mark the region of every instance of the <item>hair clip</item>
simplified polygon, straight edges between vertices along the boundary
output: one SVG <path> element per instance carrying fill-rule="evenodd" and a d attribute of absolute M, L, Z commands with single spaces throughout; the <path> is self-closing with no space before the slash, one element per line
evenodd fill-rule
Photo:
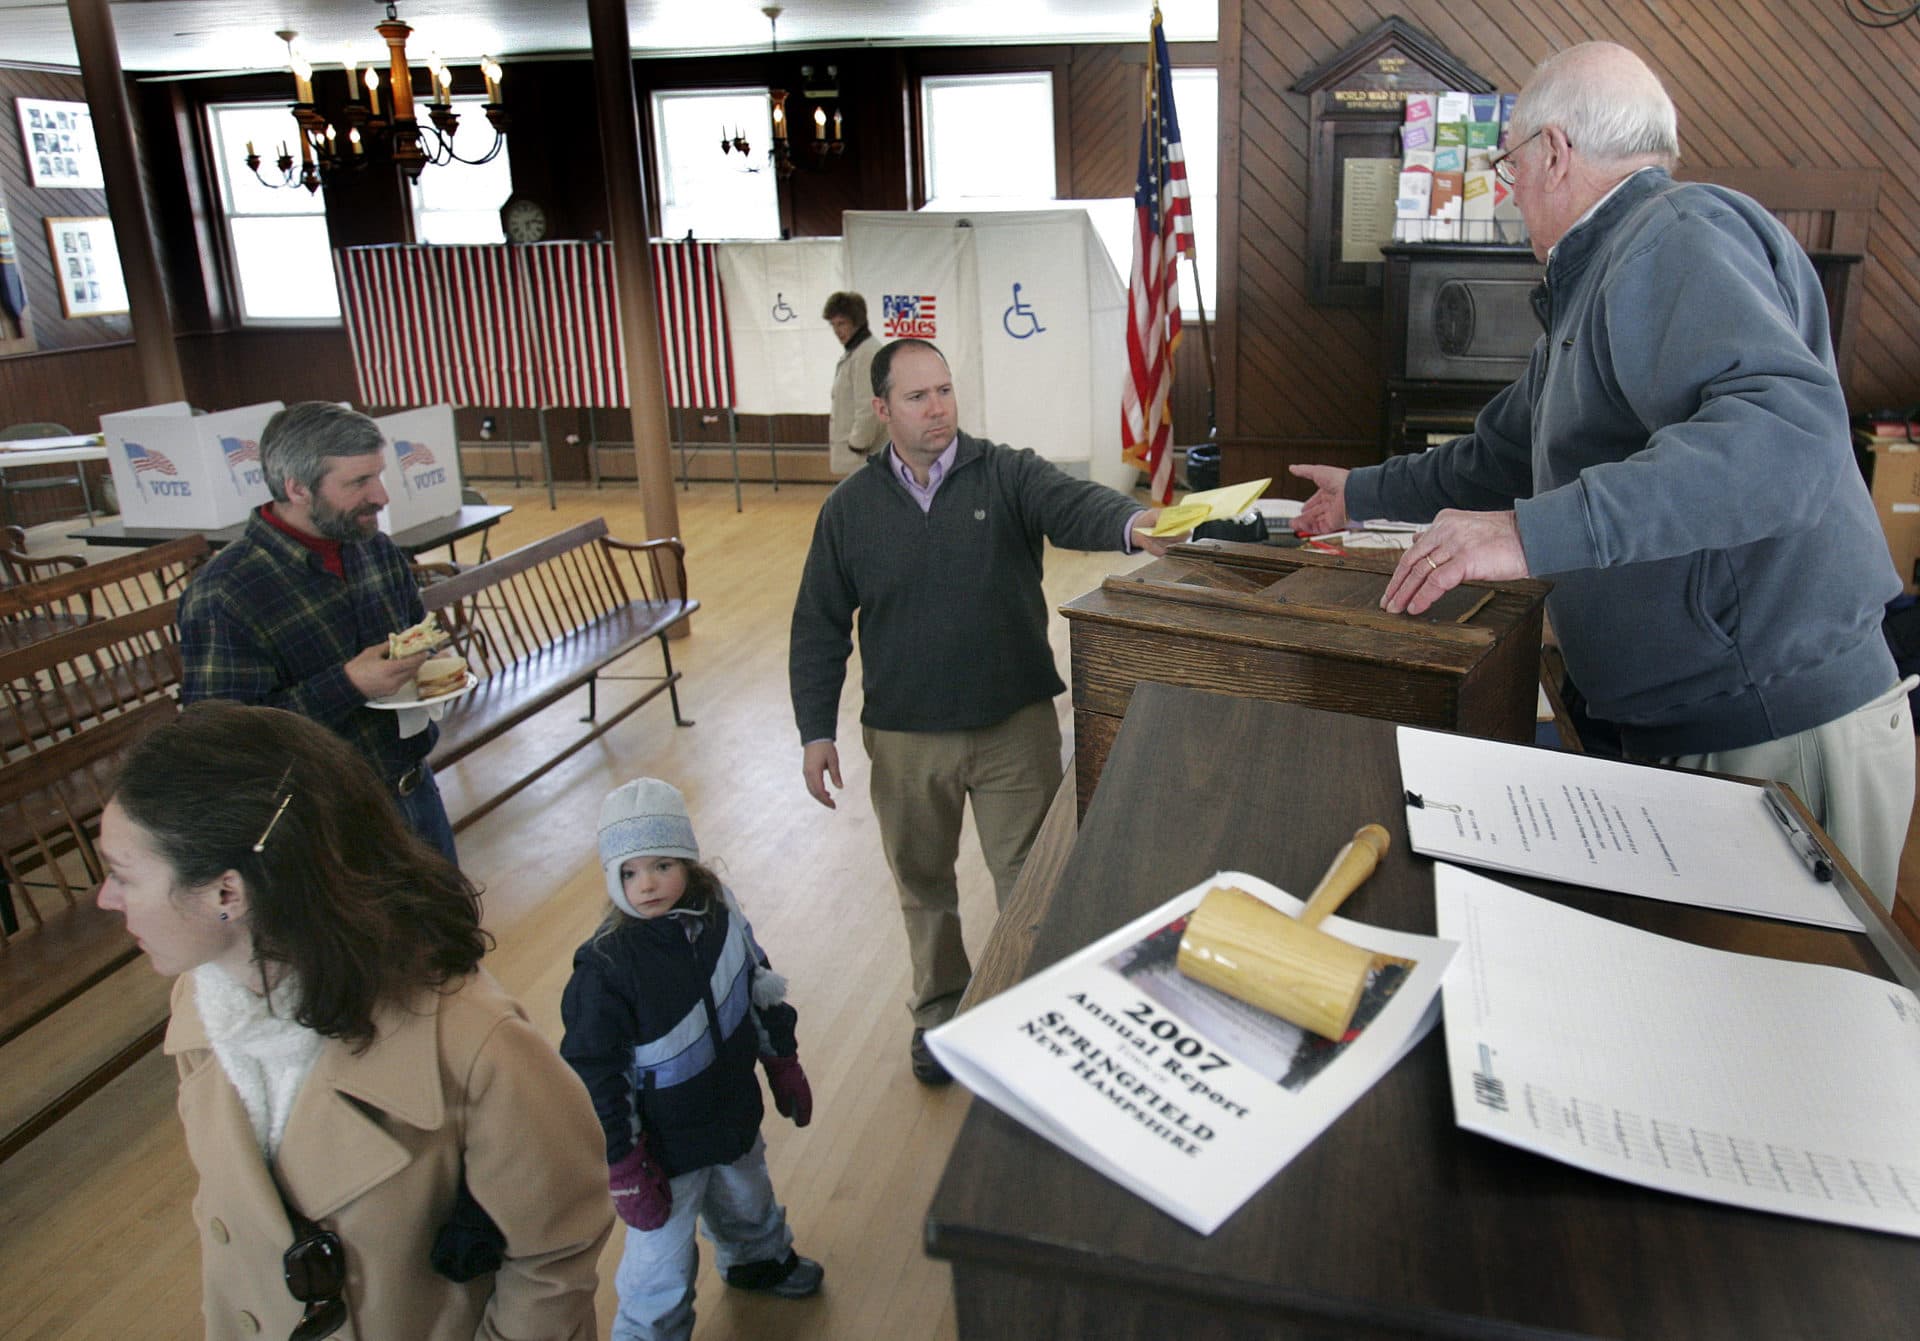
<path fill-rule="evenodd" d="M 293 793 L 290 789 L 279 802 L 268 822 L 251 849 L 254 854 L 261 853 L 273 829 L 293 798 Z M 276 796 L 286 784 L 291 773 L 292 765 L 290 762 L 275 788 Z"/>

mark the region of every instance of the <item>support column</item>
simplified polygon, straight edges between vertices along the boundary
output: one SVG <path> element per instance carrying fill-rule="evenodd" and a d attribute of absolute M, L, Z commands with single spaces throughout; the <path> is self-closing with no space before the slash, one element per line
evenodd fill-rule
<path fill-rule="evenodd" d="M 128 293 L 132 333 L 148 405 L 187 399 L 138 159 L 134 123 L 125 84 L 108 0 L 68 0 L 69 15 L 95 134 L 110 217 Z"/>
<path fill-rule="evenodd" d="M 679 522 L 672 473 L 664 382 L 649 252 L 645 184 L 641 156 L 628 16 L 625 0 L 588 0 L 595 92 L 619 298 L 638 481 L 649 539 L 679 535 Z"/>

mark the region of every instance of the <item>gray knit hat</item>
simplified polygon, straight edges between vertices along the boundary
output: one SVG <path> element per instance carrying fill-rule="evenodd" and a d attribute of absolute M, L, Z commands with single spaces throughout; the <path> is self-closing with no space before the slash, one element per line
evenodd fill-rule
<path fill-rule="evenodd" d="M 639 916 L 624 895 L 620 873 L 622 863 L 637 856 L 663 856 L 699 861 L 699 851 L 682 793 L 672 785 L 654 778 L 638 778 L 614 789 L 603 799 L 598 822 L 598 851 L 607 879 L 610 900 L 629 916 Z"/>

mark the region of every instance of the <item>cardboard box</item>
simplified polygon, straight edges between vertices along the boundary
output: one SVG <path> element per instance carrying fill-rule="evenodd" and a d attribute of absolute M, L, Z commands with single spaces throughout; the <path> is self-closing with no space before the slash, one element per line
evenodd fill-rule
<path fill-rule="evenodd" d="M 1892 559 L 1908 594 L 1920 594 L 1920 586 L 1915 579 L 1916 560 L 1920 558 L 1920 444 L 1876 443 L 1869 447 L 1871 465 L 1870 488 Z"/>
<path fill-rule="evenodd" d="M 283 406 L 277 401 L 196 416 L 182 401 L 102 416 L 101 427 L 124 524 L 214 531 L 241 521 L 269 495 L 260 466 L 258 440 L 267 420 Z"/>
<path fill-rule="evenodd" d="M 375 419 L 386 441 L 384 481 L 391 501 L 379 518 L 380 529 L 390 535 L 459 512 L 463 487 L 452 406 L 438 405 L 403 412 Z"/>

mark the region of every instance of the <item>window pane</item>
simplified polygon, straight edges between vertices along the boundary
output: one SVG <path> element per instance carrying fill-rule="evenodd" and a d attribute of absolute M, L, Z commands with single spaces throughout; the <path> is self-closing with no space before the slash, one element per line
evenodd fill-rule
<path fill-rule="evenodd" d="M 763 89 L 659 91 L 652 95 L 662 236 L 677 239 L 691 233 L 698 238 L 778 238 L 781 230 L 774 172 L 768 160 L 771 131 L 770 103 Z M 749 140 L 750 153 L 721 152 L 720 142 L 737 134 Z"/>
<path fill-rule="evenodd" d="M 455 162 L 424 168 L 413 191 L 417 237 L 423 242 L 444 243 L 460 242 L 493 243 L 505 240 L 497 212 L 512 192 L 509 154 L 512 136 L 488 163 Z M 453 109 L 460 117 L 454 140 L 454 151 L 466 160 L 478 159 L 494 145 L 496 136 L 484 113 L 484 98 L 454 98 Z"/>
<path fill-rule="evenodd" d="M 324 217 L 258 217 L 230 217 L 228 221 L 244 316 L 247 320 L 338 319 L 340 314 Z"/>
<path fill-rule="evenodd" d="M 323 204 L 320 193 L 310 193 L 299 185 L 270 188 L 247 170 L 244 161 L 249 141 L 262 160 L 260 174 L 268 183 L 282 180 L 276 163 L 283 146 L 293 155 L 295 174 L 299 172 L 298 128 L 284 103 L 213 106 L 209 109 L 216 171 L 222 186 L 224 208 L 230 214 L 322 214 Z"/>
<path fill-rule="evenodd" d="M 923 146 L 929 197 L 944 200 L 989 197 L 1054 198 L 1056 194 L 1052 82 L 1048 72 L 1005 75 L 927 78 L 922 80 Z"/>

